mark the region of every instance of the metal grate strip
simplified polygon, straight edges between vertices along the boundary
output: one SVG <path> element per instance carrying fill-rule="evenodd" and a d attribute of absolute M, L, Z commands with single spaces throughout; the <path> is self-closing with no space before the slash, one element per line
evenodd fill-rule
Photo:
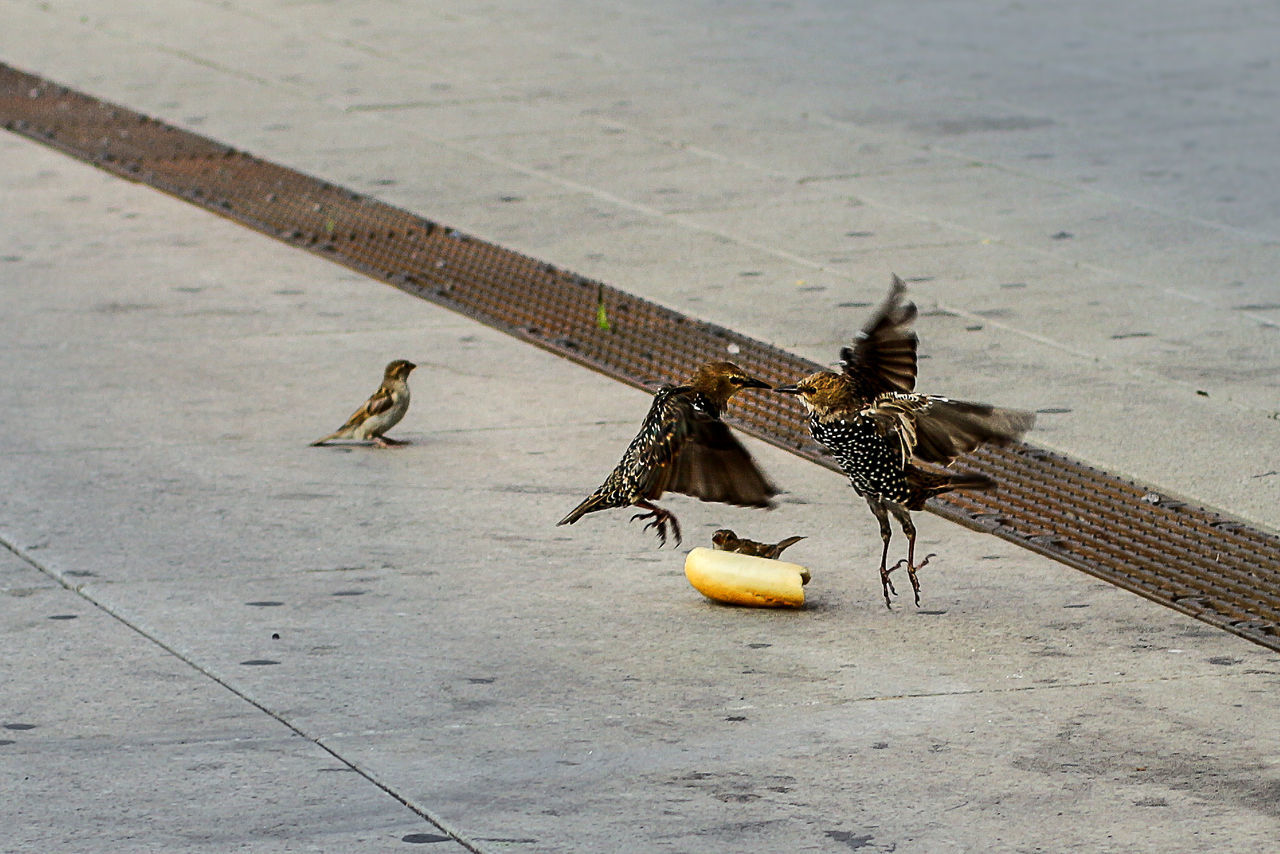
<path fill-rule="evenodd" d="M 478 239 L 378 201 L 0 64 L 0 125 L 130 180 L 142 182 L 284 241 L 336 261 L 637 387 L 683 377 L 692 364 L 728 356 L 769 382 L 784 383 L 823 367 L 777 348 Z M 1268 647 L 1280 650 L 1280 538 L 1213 511 L 1162 496 L 1159 490 L 1116 477 L 1060 455 L 1024 443 L 1009 448 L 983 448 L 965 460 L 966 467 L 988 474 L 1002 484 L 997 493 L 952 493 L 930 507 L 944 517 L 989 532 Z M 796 400 L 748 397 L 731 418 L 742 430 L 833 469 L 835 465 L 809 437 Z M 604 305 L 610 329 L 597 323 L 599 306 Z"/>

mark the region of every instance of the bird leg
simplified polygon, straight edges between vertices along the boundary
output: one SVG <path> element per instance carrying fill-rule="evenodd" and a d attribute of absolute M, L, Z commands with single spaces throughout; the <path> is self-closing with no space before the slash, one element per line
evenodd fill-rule
<path fill-rule="evenodd" d="M 867 503 L 879 522 L 880 530 L 883 543 L 882 557 L 879 569 L 884 597 L 887 608 L 891 608 L 890 595 L 896 596 L 897 594 L 890 578 L 891 569 L 886 569 L 887 555 L 892 535 L 889 519 L 884 502 L 877 498 L 867 497 Z"/>
<path fill-rule="evenodd" d="M 889 505 L 890 509 L 898 520 L 908 540 L 908 556 L 906 560 L 906 566 L 913 589 L 916 607 L 920 606 L 920 588 L 917 575 L 918 570 L 924 568 L 935 554 L 930 552 L 918 565 L 914 561 L 914 549 L 916 538 L 916 529 L 911 519 L 909 510 L 900 505 Z M 892 569 L 897 569 L 903 562 L 899 561 Z"/>
<path fill-rule="evenodd" d="M 678 547 L 682 542 L 680 527 L 674 515 L 668 511 L 644 500 L 637 500 L 633 505 L 650 511 L 647 513 L 635 514 L 630 521 L 641 519 L 653 519 L 645 525 L 644 530 L 655 528 L 660 541 L 660 547 L 665 546 L 667 539 L 667 525 L 669 524 L 676 540 L 674 544 Z"/>
<path fill-rule="evenodd" d="M 386 448 L 406 445 L 410 443 L 406 440 L 399 440 L 388 438 L 384 436 L 378 436 L 373 438 L 374 446 L 381 448 Z"/>

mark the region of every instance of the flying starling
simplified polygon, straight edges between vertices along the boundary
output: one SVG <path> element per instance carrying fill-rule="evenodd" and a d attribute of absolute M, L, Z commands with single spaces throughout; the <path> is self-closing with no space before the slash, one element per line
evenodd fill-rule
<path fill-rule="evenodd" d="M 747 388 L 770 389 L 769 385 L 751 376 L 735 364 L 721 361 L 705 364 L 682 386 L 665 385 L 658 390 L 640 430 L 603 484 L 557 524 L 572 524 L 587 513 L 607 509 L 634 506 L 648 512 L 633 515 L 632 519 L 650 519 L 644 530 L 655 529 L 661 544 L 666 545 L 668 524 L 678 546 L 681 541 L 680 526 L 672 513 L 651 503 L 669 490 L 704 500 L 753 507 L 772 507 L 771 498 L 779 493 L 759 469 L 749 453 L 720 418 L 727 402 L 736 392 Z"/>
<path fill-rule="evenodd" d="M 879 523 L 883 546 L 880 574 L 887 607 L 890 603 L 890 573 L 903 563 L 886 568 L 891 532 L 889 516 L 896 518 L 908 540 L 907 571 L 919 606 L 918 572 L 933 555 L 916 565 L 914 555 L 916 531 L 909 512 L 921 510 L 928 498 L 957 489 L 986 490 L 996 485 L 985 475 L 929 470 L 915 465 L 913 459 L 945 466 L 983 443 L 1002 444 L 1018 440 L 1034 423 L 1033 413 L 914 392 L 916 336 L 909 326 L 916 316 L 915 306 L 901 301 L 906 287 L 895 275 L 889 296 L 853 341 L 841 351 L 842 372 L 820 371 L 775 391 L 799 395 L 806 409 L 812 437 L 831 451 L 855 491 L 866 500 Z"/>
<path fill-rule="evenodd" d="M 739 537 L 731 529 L 721 529 L 714 532 L 712 539 L 714 549 L 734 552 L 750 556 L 772 559 L 778 559 L 781 553 L 787 548 L 806 537 L 800 536 L 788 537 L 774 544 L 763 543 Z"/>
<path fill-rule="evenodd" d="M 401 420 L 407 411 L 410 401 L 410 393 L 407 381 L 409 374 L 416 368 L 415 364 L 406 360 L 394 360 L 385 367 L 383 382 L 364 404 L 335 432 L 311 443 L 312 446 L 320 446 L 334 440 L 344 439 L 364 441 L 372 440 L 376 446 L 383 448 L 406 443 L 387 438 L 383 435 Z"/>

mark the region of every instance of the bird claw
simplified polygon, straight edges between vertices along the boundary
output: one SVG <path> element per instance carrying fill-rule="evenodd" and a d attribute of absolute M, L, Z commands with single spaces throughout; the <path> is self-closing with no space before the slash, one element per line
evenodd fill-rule
<path fill-rule="evenodd" d="M 913 589 L 915 605 L 919 608 L 920 602 L 920 587 L 917 575 L 917 572 L 928 564 L 931 558 L 936 557 L 936 553 L 930 553 L 925 556 L 921 562 L 913 566 L 908 559 L 901 559 L 884 573 L 884 578 L 887 582 L 888 575 L 904 565 L 906 565 L 910 581 Z"/>
<path fill-rule="evenodd" d="M 887 608 L 891 608 L 890 594 L 896 597 L 898 595 L 894 586 L 890 578 L 890 574 L 901 565 L 902 561 L 899 562 L 887 570 L 882 566 L 880 570 L 884 597 Z"/>
<path fill-rule="evenodd" d="M 679 547 L 682 543 L 681 532 L 678 523 L 672 514 L 660 508 L 655 508 L 649 512 L 632 515 L 631 521 L 643 519 L 653 519 L 644 526 L 644 530 L 656 529 L 661 548 L 667 544 L 667 525 L 670 524 L 672 533 L 675 538 L 675 546 Z"/>

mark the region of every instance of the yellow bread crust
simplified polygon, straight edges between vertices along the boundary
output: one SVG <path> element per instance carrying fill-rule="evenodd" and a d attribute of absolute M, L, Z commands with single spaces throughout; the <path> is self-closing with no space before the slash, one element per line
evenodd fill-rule
<path fill-rule="evenodd" d="M 809 579 L 809 571 L 800 565 L 783 561 L 749 556 L 726 551 L 697 547 L 690 551 L 685 562 L 685 574 L 692 586 L 708 598 L 725 603 L 759 607 L 786 607 L 799 608 L 804 606 L 804 585 Z"/>

